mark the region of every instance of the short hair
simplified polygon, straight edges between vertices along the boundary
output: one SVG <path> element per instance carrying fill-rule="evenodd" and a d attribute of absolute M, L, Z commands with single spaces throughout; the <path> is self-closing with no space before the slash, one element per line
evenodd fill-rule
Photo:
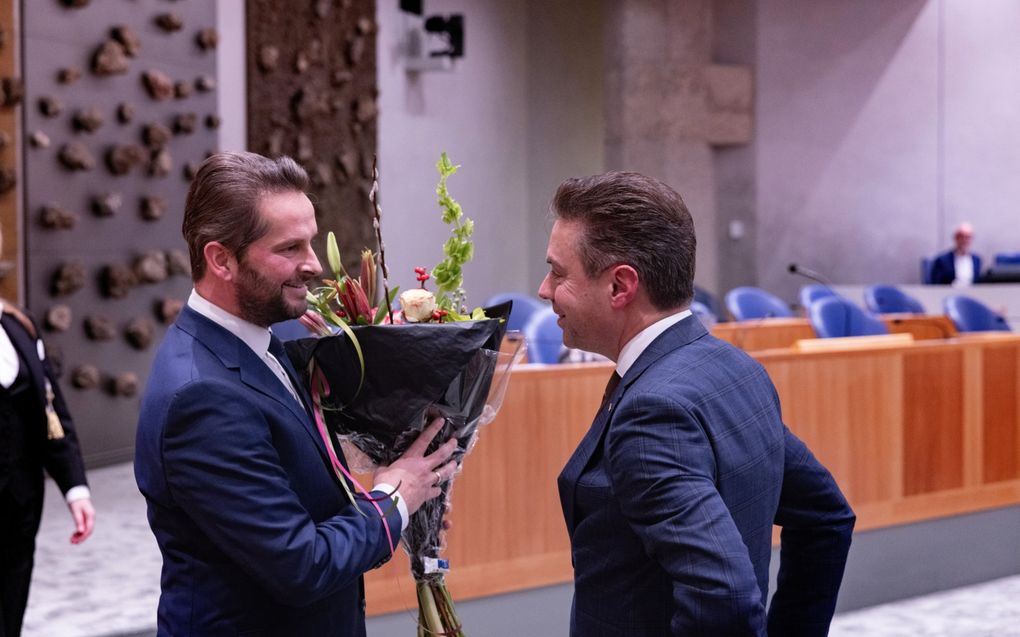
<path fill-rule="evenodd" d="M 635 172 L 609 172 L 601 175 L 566 180 L 558 187 L 552 203 L 552 212 L 559 220 L 581 223 L 583 229 L 577 249 L 586 274 L 590 279 L 614 264 L 628 264 L 635 269 L 654 306 L 661 311 L 686 305 L 693 299 L 696 241 L 693 219 L 679 194 L 662 182 Z"/>
<path fill-rule="evenodd" d="M 258 205 L 263 195 L 294 191 L 307 193 L 309 181 L 306 171 L 291 158 L 284 156 L 274 159 L 248 152 L 220 152 L 212 155 L 201 164 L 191 184 L 186 199 L 182 232 L 189 249 L 193 280 L 198 281 L 205 275 L 206 266 L 203 250 L 209 242 L 219 241 L 241 260 L 249 246 L 268 232 L 268 225 L 259 213 Z"/>

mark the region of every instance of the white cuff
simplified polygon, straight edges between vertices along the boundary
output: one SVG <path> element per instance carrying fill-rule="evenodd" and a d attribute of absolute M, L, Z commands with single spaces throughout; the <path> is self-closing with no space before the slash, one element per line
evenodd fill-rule
<path fill-rule="evenodd" d="M 400 532 L 407 528 L 409 517 L 408 511 L 404 500 L 397 489 L 388 483 L 380 483 L 373 486 L 372 491 L 381 491 L 390 494 L 397 508 L 401 518 L 401 527 Z"/>
<path fill-rule="evenodd" d="M 70 488 L 65 495 L 65 500 L 68 505 L 75 501 L 83 499 L 91 499 L 90 488 L 84 485 L 80 485 Z"/>

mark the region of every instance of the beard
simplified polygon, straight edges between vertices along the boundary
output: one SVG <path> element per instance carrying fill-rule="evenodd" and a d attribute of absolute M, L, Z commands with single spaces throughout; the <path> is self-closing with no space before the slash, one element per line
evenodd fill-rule
<path fill-rule="evenodd" d="M 285 297 L 283 284 L 274 282 L 267 278 L 243 261 L 239 266 L 236 288 L 238 305 L 241 319 L 266 328 L 275 323 L 300 317 L 307 309 L 307 301 L 303 298 L 298 302 L 291 302 Z M 305 284 L 305 279 L 296 279 L 284 283 Z"/>

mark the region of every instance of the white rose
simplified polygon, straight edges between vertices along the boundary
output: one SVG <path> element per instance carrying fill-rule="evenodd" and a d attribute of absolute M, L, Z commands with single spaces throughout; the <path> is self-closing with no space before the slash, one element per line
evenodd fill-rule
<path fill-rule="evenodd" d="M 428 290 L 417 288 L 401 293 L 399 299 L 403 314 L 408 323 L 427 321 L 432 318 L 433 313 L 436 308 L 436 303 L 434 294 Z"/>

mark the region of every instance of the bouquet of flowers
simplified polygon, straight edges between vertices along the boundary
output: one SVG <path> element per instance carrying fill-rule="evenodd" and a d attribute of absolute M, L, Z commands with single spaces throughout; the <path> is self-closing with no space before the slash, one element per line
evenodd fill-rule
<path fill-rule="evenodd" d="M 416 267 L 416 277 L 421 286 L 399 294 L 400 311 L 390 309 L 399 289 L 390 290 L 380 234 L 377 180 L 372 191 L 384 301 L 376 306 L 376 255 L 365 249 L 358 279 L 345 273 L 334 234 L 327 237 L 327 257 L 334 277 L 309 295 L 309 312 L 300 320 L 319 337 L 288 342 L 289 358 L 308 374 L 319 427 L 335 468 L 351 499 L 368 495 L 338 459 L 334 445 L 338 439 L 354 445 L 374 466 L 389 464 L 398 458 L 432 419 L 442 416 L 446 423 L 431 444 L 428 453 L 453 437 L 458 441 L 457 463 L 471 450 L 479 427 L 491 421 L 500 407 L 511 368 L 524 352 L 499 352 L 511 304 L 466 312 L 462 267 L 472 256 L 472 224 L 446 190 L 446 179 L 457 171 L 444 152 L 437 165 L 441 176 L 437 194 L 445 222 L 454 228 L 444 247 L 445 259 L 430 272 Z M 449 566 L 440 556 L 443 520 L 448 504 L 452 480 L 442 484 L 443 495 L 421 505 L 402 534 L 402 542 L 409 555 L 419 601 L 419 635 L 464 635 L 443 577 Z M 429 279 L 435 279 L 437 293 L 424 289 Z"/>

